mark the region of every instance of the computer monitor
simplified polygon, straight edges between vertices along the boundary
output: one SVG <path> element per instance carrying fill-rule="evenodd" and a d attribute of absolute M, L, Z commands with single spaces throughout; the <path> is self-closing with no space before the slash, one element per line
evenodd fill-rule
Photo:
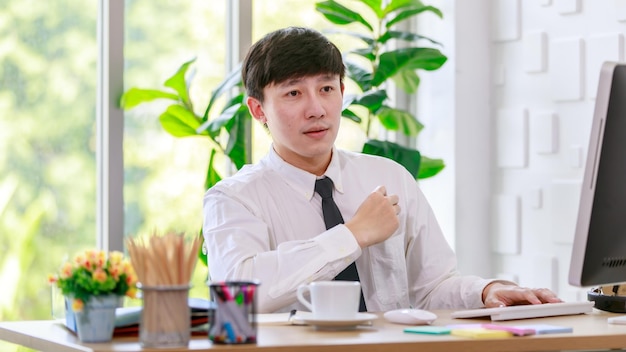
<path fill-rule="evenodd" d="M 576 286 L 612 285 L 626 282 L 626 63 L 605 62 L 601 69 L 585 169 L 569 271 L 569 284 Z"/>

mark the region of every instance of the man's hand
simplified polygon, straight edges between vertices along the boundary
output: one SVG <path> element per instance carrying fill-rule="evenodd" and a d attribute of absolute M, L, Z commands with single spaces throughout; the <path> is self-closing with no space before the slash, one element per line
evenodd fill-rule
<path fill-rule="evenodd" d="M 535 289 L 526 288 L 511 284 L 506 284 L 499 282 L 492 282 L 483 289 L 482 297 L 485 307 L 498 307 L 515 305 L 530 304 L 554 303 L 563 302 L 555 293 L 550 290 L 545 288 Z"/>
<path fill-rule="evenodd" d="M 400 211 L 397 195 L 387 195 L 386 190 L 384 186 L 379 186 L 371 193 L 359 207 L 355 215 L 346 225 L 355 237 L 361 248 L 382 242 L 388 238 L 395 232 L 399 225 L 398 215 Z"/>

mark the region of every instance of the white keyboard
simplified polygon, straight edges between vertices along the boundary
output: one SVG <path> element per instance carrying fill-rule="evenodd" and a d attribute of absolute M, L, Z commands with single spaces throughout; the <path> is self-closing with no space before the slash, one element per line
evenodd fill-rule
<path fill-rule="evenodd" d="M 492 308 L 484 308 L 456 311 L 451 314 L 451 318 L 474 318 L 490 316 L 492 321 L 547 317 L 552 316 L 568 315 L 581 314 L 591 312 L 595 302 L 585 301 L 582 302 L 570 302 L 550 303 L 531 305 L 521 305 Z"/>

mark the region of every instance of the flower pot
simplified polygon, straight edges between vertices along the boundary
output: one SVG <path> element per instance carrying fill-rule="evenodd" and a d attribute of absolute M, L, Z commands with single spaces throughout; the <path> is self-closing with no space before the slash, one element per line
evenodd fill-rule
<path fill-rule="evenodd" d="M 84 305 L 82 311 L 73 311 L 78 337 L 81 342 L 106 342 L 112 340 L 115 323 L 115 313 L 119 303 L 119 296 L 116 295 L 92 296 Z"/>

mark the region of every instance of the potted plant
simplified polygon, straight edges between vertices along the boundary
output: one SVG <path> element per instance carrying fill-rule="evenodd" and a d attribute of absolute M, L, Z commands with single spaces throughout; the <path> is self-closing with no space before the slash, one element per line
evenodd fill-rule
<path fill-rule="evenodd" d="M 111 340 L 115 321 L 115 310 L 119 305 L 120 298 L 127 296 L 134 298 L 137 291 L 137 277 L 130 261 L 124 258 L 123 253 L 115 251 L 109 253 L 99 250 L 87 250 L 75 256 L 73 260 L 63 263 L 58 273 L 50 275 L 48 279 L 49 283 L 58 287 L 66 299 L 66 325 L 72 330 L 77 332 L 80 340 L 84 342 L 99 342 Z"/>
<path fill-rule="evenodd" d="M 343 111 L 343 116 L 361 124 L 369 140 L 363 146 L 363 153 L 379 155 L 393 159 L 405 166 L 416 178 L 425 178 L 433 176 L 444 168 L 443 160 L 425 157 L 418 151 L 387 140 L 374 139 L 373 123 L 377 121 L 387 130 L 399 132 L 415 138 L 423 127 L 417 118 L 408 111 L 390 106 L 387 88 L 392 84 L 410 94 L 416 93 L 420 80 L 417 70 L 437 70 L 448 60 L 437 48 L 418 46 L 418 42 L 427 42 L 439 46 L 439 43 L 429 38 L 407 31 L 395 30 L 396 25 L 425 12 L 430 12 L 440 17 L 444 15 L 435 7 L 424 5 L 420 0 L 358 0 L 369 10 L 362 14 L 345 6 L 334 0 L 316 2 L 316 10 L 332 23 L 341 26 L 355 23 L 363 30 L 358 32 L 334 30 L 328 32 L 345 34 L 364 44 L 364 46 L 345 53 L 344 58 L 347 70 L 346 76 L 357 84 L 361 91 L 355 94 L 346 94 L 343 105 L 348 107 Z M 403 44 L 396 47 L 389 45 L 395 41 Z"/>

